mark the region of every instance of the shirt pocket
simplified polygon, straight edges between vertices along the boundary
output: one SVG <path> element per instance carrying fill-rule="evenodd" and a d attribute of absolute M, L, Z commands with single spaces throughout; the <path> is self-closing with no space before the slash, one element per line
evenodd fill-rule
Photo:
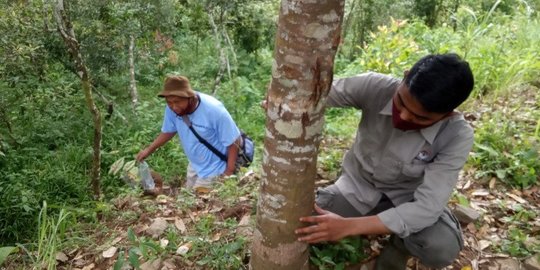
<path fill-rule="evenodd" d="M 402 173 L 405 177 L 412 178 L 419 178 L 423 176 L 424 175 L 424 171 L 427 165 L 427 163 L 421 161 L 415 160 L 412 161 L 414 162 L 408 163 L 403 165 L 402 169 Z"/>
<path fill-rule="evenodd" d="M 399 182 L 401 173 L 403 166 L 403 162 L 396 158 L 388 156 L 385 156 L 379 161 L 378 166 L 374 168 L 373 177 L 377 180 L 381 182 L 388 183 L 392 183 Z"/>

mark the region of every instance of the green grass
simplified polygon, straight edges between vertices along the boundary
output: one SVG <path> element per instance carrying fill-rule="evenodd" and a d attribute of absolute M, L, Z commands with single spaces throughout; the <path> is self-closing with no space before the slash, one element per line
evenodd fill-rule
<path fill-rule="evenodd" d="M 39 220 L 37 228 L 37 242 L 24 245 L 20 244 L 16 245 L 25 251 L 26 255 L 30 260 L 29 266 L 33 269 L 39 269 L 43 268 L 50 269 L 56 269 L 57 263 L 56 257 L 57 253 L 62 250 L 66 241 L 67 232 L 70 226 L 75 223 L 71 214 L 63 209 L 60 210 L 57 216 L 49 216 L 47 203 L 44 202 L 39 214 Z"/>

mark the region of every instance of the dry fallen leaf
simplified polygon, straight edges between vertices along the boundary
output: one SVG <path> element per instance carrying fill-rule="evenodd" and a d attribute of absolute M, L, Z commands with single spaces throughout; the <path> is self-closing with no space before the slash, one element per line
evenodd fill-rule
<path fill-rule="evenodd" d="M 219 241 L 221 237 L 221 232 L 217 232 L 212 238 L 212 242 Z"/>
<path fill-rule="evenodd" d="M 477 232 L 476 225 L 473 223 L 469 223 L 466 227 L 466 228 L 469 232 L 473 233 L 473 234 Z"/>
<path fill-rule="evenodd" d="M 182 219 L 181 219 L 177 217 L 178 218 L 176 218 L 174 223 L 176 228 L 183 234 L 186 232 L 186 227 Z"/>
<path fill-rule="evenodd" d="M 56 255 L 56 260 L 61 262 L 65 262 L 69 260 L 69 259 L 66 254 L 65 254 L 62 252 L 57 252 Z"/>
<path fill-rule="evenodd" d="M 250 214 L 248 213 L 243 216 L 238 224 L 239 228 L 241 226 L 248 226 L 250 221 Z"/>
<path fill-rule="evenodd" d="M 166 197 L 160 197 L 156 199 L 156 202 L 159 204 L 163 204 L 161 205 L 166 204 L 168 203 L 168 198 Z"/>
<path fill-rule="evenodd" d="M 91 264 L 86 266 L 81 270 L 91 270 L 95 268 L 95 264 L 93 263 Z"/>
<path fill-rule="evenodd" d="M 522 198 L 517 195 L 511 194 L 513 193 L 508 193 L 507 195 L 519 203 L 524 204 L 528 203 L 527 202 L 526 200 Z"/>
<path fill-rule="evenodd" d="M 122 239 L 122 237 L 116 237 L 111 243 L 111 245 L 115 245 L 121 241 Z"/>
<path fill-rule="evenodd" d="M 176 254 L 180 255 L 184 255 L 187 254 L 187 253 L 190 249 L 192 245 L 192 243 L 190 242 L 187 243 L 181 246 L 177 249 Z"/>
<path fill-rule="evenodd" d="M 210 188 L 204 187 L 195 187 L 195 193 L 198 195 L 204 194 L 208 194 L 211 190 Z"/>
<path fill-rule="evenodd" d="M 117 248 L 113 246 L 111 247 L 110 248 L 103 252 L 103 254 L 102 254 L 104 258 L 110 258 L 112 257 L 116 254 Z"/>
<path fill-rule="evenodd" d="M 482 197 L 487 196 L 491 193 L 488 190 L 484 189 L 478 189 L 474 190 L 471 194 L 473 196 L 478 196 Z"/>
<path fill-rule="evenodd" d="M 165 239 L 160 239 L 160 247 L 163 248 L 167 247 L 167 246 L 169 242 L 169 240 Z"/>
<path fill-rule="evenodd" d="M 81 259 L 77 259 L 79 260 L 74 260 L 73 263 L 75 266 L 80 267 L 84 266 L 87 262 L 88 261 Z"/>
<path fill-rule="evenodd" d="M 470 179 L 463 185 L 462 189 L 464 190 L 467 190 L 471 185 L 471 180 Z"/>
<path fill-rule="evenodd" d="M 478 242 L 479 248 L 480 250 L 484 250 L 485 249 L 491 245 L 491 241 L 485 240 L 481 240 Z"/>
<path fill-rule="evenodd" d="M 491 190 L 495 189 L 496 182 L 496 178 L 495 177 L 491 178 L 491 179 L 489 183 L 489 189 Z"/>
<path fill-rule="evenodd" d="M 193 212 L 188 209 L 187 208 L 186 212 L 191 220 L 191 221 L 195 223 L 196 221 L 195 217 L 193 213 Z"/>

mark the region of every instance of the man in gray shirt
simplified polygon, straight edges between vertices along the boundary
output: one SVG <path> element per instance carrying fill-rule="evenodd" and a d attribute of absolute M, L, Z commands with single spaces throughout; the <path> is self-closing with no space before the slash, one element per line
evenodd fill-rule
<path fill-rule="evenodd" d="M 448 201 L 473 143 L 473 130 L 456 108 L 467 99 L 474 85 L 474 79 L 468 63 L 455 54 L 429 55 L 419 60 L 410 71 L 406 71 L 402 80 L 378 73 L 368 73 L 353 77 L 335 80 L 326 103 L 331 107 L 353 107 L 362 110 L 362 117 L 354 144 L 344 157 L 341 176 L 334 184 L 318 191 L 315 208 L 319 216 L 301 217 L 301 221 L 314 224 L 295 231 L 300 235 L 299 240 L 311 243 L 334 241 L 353 235 L 392 234 L 389 244 L 384 248 L 376 262 L 376 270 L 406 269 L 407 258 L 416 256 L 426 266 L 440 268 L 449 265 L 458 256 L 463 244 L 459 223 L 446 207 Z"/>

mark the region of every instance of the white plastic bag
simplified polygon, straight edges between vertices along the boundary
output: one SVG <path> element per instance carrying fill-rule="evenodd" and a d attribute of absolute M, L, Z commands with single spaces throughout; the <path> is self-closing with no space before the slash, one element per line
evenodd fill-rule
<path fill-rule="evenodd" d="M 139 163 L 139 169 L 138 171 L 141 182 L 141 187 L 142 185 L 143 190 L 153 190 L 155 187 L 155 183 L 151 175 L 149 165 L 144 161 L 143 161 Z"/>

